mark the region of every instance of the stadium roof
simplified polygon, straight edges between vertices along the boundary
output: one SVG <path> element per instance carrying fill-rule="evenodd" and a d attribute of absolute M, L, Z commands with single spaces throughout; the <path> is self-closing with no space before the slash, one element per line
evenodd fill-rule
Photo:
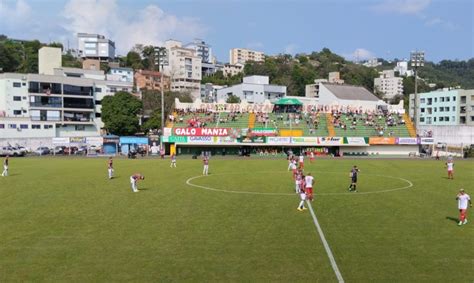
<path fill-rule="evenodd" d="M 358 100 L 375 101 L 379 101 L 380 99 L 363 87 L 360 86 L 346 85 L 335 84 L 323 83 L 324 86 L 339 99 L 348 100 Z"/>

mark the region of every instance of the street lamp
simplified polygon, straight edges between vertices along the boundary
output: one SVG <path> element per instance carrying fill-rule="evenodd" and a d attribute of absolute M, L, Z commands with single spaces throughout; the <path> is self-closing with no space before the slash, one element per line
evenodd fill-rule
<path fill-rule="evenodd" d="M 414 104 L 414 112 L 415 130 L 418 124 L 417 105 L 418 82 L 418 68 L 424 66 L 425 55 L 424 51 L 413 51 L 410 53 L 410 57 L 411 65 L 414 69 L 415 83 Z"/>
<path fill-rule="evenodd" d="M 160 72 L 160 77 L 161 83 L 160 81 L 161 89 L 161 136 L 163 136 L 164 132 L 164 120 L 165 122 L 164 113 L 164 86 L 163 71 L 163 67 L 169 65 L 168 54 L 168 50 L 164 47 L 155 47 L 155 67 L 158 67 L 158 71 Z M 162 148 L 163 144 L 162 141 L 162 137 L 160 137 L 160 147 Z"/>

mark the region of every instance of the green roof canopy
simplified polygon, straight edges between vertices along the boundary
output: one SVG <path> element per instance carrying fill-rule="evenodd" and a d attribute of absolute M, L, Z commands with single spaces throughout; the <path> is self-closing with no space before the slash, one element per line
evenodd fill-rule
<path fill-rule="evenodd" d="M 282 98 L 275 102 L 276 105 L 302 105 L 302 104 L 298 99 L 292 98 Z"/>

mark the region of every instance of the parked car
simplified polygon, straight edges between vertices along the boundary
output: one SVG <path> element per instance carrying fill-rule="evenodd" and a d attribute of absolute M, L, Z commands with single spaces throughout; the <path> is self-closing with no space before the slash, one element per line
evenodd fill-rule
<path fill-rule="evenodd" d="M 65 147 L 63 151 L 64 154 L 67 155 L 72 155 L 76 153 L 78 149 L 77 147 L 73 146 L 69 147 Z"/>
<path fill-rule="evenodd" d="M 85 155 L 87 152 L 87 146 L 82 146 L 80 147 L 79 147 L 75 153 L 77 155 Z"/>
<path fill-rule="evenodd" d="M 5 146 L 0 148 L 0 156 L 11 156 L 15 157 L 20 156 L 24 156 L 25 154 L 25 153 L 13 147 L 9 146 Z"/>
<path fill-rule="evenodd" d="M 67 147 L 63 146 L 56 146 L 54 149 L 53 153 L 56 154 L 64 154 L 65 148 Z"/>
<path fill-rule="evenodd" d="M 35 152 L 36 154 L 41 155 L 46 155 L 50 154 L 51 151 L 50 150 L 48 147 L 38 147 L 36 151 Z"/>
<path fill-rule="evenodd" d="M 18 146 L 14 147 L 15 148 L 21 152 L 25 155 L 30 152 L 29 151 L 26 147 L 16 145 Z"/>

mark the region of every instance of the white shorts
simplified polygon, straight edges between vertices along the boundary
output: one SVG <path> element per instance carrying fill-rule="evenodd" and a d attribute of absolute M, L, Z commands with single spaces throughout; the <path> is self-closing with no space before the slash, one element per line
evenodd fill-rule
<path fill-rule="evenodd" d="M 306 200 L 306 194 L 304 193 L 300 193 L 300 196 L 301 200 Z"/>
<path fill-rule="evenodd" d="M 8 170 L 8 166 L 6 165 L 3 166 L 4 170 Z"/>
<path fill-rule="evenodd" d="M 137 181 L 132 177 L 130 177 L 130 181 L 132 185 L 133 184 Z"/>

